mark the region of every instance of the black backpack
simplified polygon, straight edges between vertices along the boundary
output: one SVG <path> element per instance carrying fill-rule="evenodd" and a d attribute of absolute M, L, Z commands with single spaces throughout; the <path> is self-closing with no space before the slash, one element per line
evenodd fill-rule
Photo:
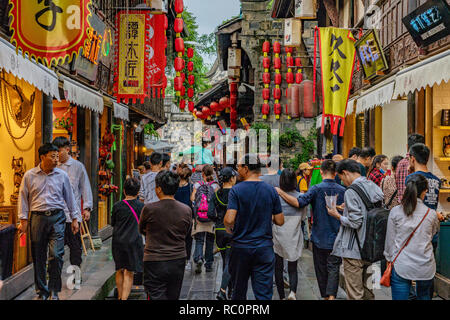
<path fill-rule="evenodd" d="M 384 259 L 383 251 L 384 252 L 385 241 L 388 219 L 390 211 L 382 206 L 382 200 L 376 203 L 372 203 L 367 196 L 363 189 L 357 185 L 353 184 L 348 188 L 355 191 L 359 196 L 367 208 L 366 235 L 363 245 L 361 246 L 356 230 L 354 230 L 357 243 L 362 259 L 363 260 L 373 263 Z"/>

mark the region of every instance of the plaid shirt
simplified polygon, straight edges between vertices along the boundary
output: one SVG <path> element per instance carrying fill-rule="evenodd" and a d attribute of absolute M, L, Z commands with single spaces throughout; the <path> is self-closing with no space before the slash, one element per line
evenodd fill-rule
<path fill-rule="evenodd" d="M 368 178 L 368 180 L 370 180 L 372 181 L 379 186 L 380 186 L 381 182 L 385 176 L 381 173 L 379 169 L 373 169 Z"/>
<path fill-rule="evenodd" d="M 409 153 L 407 153 L 406 157 L 399 162 L 397 167 L 395 176 L 396 180 L 396 184 L 398 192 L 397 196 L 400 203 L 401 201 L 406 187 L 405 182 L 406 178 L 409 174 Z"/>

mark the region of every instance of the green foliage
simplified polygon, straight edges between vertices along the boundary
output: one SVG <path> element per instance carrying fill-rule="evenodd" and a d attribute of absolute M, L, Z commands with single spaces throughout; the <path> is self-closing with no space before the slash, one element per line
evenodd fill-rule
<path fill-rule="evenodd" d="M 152 136 L 159 138 L 160 137 L 158 133 L 155 129 L 153 123 L 149 123 L 145 125 L 143 130 L 144 134 Z"/>
<path fill-rule="evenodd" d="M 274 0 L 270 0 L 268 4 L 267 5 L 266 9 L 268 10 L 272 10 L 274 2 Z"/>
<path fill-rule="evenodd" d="M 285 130 L 285 131 L 280 137 L 280 146 L 288 148 L 292 148 L 295 144 L 296 142 L 300 142 L 303 138 L 298 130 L 294 127 L 293 128 L 289 128 Z"/>
<path fill-rule="evenodd" d="M 316 127 L 317 126 L 313 125 L 308 134 L 306 138 L 300 135 L 299 141 L 301 145 L 301 152 L 295 154 L 293 158 L 289 160 L 288 165 L 292 169 L 296 170 L 301 163 L 309 161 L 313 157 L 315 149 L 315 142 L 317 138 Z M 281 145 L 281 140 L 280 143 Z"/>

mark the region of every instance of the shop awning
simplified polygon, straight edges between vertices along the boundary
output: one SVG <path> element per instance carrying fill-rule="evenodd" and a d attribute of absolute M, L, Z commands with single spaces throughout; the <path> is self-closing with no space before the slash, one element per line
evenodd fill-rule
<path fill-rule="evenodd" d="M 366 91 L 361 93 L 357 100 L 356 111 L 356 115 L 370 109 L 374 108 L 376 106 L 382 106 L 385 104 L 389 103 L 392 99 L 395 83 L 395 77 L 390 77 Z"/>
<path fill-rule="evenodd" d="M 22 56 L 20 51 L 17 55 L 16 49 L 13 45 L 4 39 L 0 38 L 0 68 L 20 79 L 22 79 L 29 83 L 44 93 L 55 98 L 60 102 L 60 98 L 58 86 L 59 81 L 57 75 L 51 70 L 44 66 Z"/>
<path fill-rule="evenodd" d="M 419 90 L 428 86 L 432 87 L 435 83 L 439 85 L 442 81 L 448 82 L 450 78 L 450 49 L 442 53 L 434 56 L 433 56 L 422 61 L 397 73 L 395 81 L 395 86 L 394 97 L 402 96 L 414 91 Z"/>
<path fill-rule="evenodd" d="M 118 104 L 120 103 L 113 102 L 114 108 L 114 117 L 122 120 L 129 121 L 129 110 L 127 106 L 123 104 Z"/>
<path fill-rule="evenodd" d="M 93 111 L 101 114 L 103 112 L 104 104 L 103 95 L 85 86 L 78 82 L 67 77 L 61 75 L 60 77 L 63 82 L 63 87 L 66 100 L 79 106 L 84 107 Z"/>

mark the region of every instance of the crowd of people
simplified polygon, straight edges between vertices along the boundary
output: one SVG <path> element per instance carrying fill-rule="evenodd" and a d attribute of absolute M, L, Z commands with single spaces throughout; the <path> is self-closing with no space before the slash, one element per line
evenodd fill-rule
<path fill-rule="evenodd" d="M 118 300 L 127 300 L 136 275 L 140 275 L 149 300 L 179 300 L 185 270 L 190 269 L 197 274 L 213 271 L 216 252 L 222 257 L 222 280 L 217 300 L 246 300 L 250 278 L 255 299 L 271 301 L 275 287 L 280 299 L 297 300 L 298 263 L 305 248 L 312 248 L 314 268 L 320 293 L 324 300 L 335 300 L 338 291 L 341 264 L 343 268 L 346 295 L 349 300 L 374 299 L 373 287 L 368 286 L 369 268 L 373 263 L 362 259 L 361 245 L 365 240 L 369 208 L 367 202 L 390 210 L 385 238 L 382 273 L 388 266 L 392 267 L 391 285 L 392 299 L 431 299 L 433 295 L 433 280 L 436 268 L 434 256 L 440 223 L 445 217 L 437 212 L 440 180 L 426 168 L 431 153 L 420 134 L 411 134 L 408 139 L 408 152 L 405 158 L 398 156 L 391 158 L 376 154 L 373 148 L 351 148 L 347 158 L 341 155 L 328 155 L 322 160 L 314 159 L 294 169 L 284 169 L 281 161 L 275 157 L 261 158 L 255 154 L 247 154 L 234 166 L 216 166 L 201 162 L 194 166 L 184 163 L 172 164 L 170 155 L 153 152 L 149 160 L 140 167 L 140 178 L 128 176 L 124 184 L 124 200 L 116 202 L 112 209 L 111 224 L 113 228 L 112 253 L 115 264 Z M 25 174 L 20 190 L 19 213 L 21 233 L 30 232 L 36 289 L 40 299 L 57 299 L 61 288 L 62 257 L 65 243 L 69 245 L 72 265 L 81 265 L 81 249 L 78 223 L 88 219 L 92 205 L 92 196 L 84 166 L 69 156 L 69 144 L 66 138 L 58 138 L 51 144 L 44 144 L 39 150 L 40 164 Z M 46 279 L 47 250 L 49 254 L 49 283 Z M 285 287 L 290 288 L 286 299 Z M 78 205 L 83 199 L 83 208 Z"/>

